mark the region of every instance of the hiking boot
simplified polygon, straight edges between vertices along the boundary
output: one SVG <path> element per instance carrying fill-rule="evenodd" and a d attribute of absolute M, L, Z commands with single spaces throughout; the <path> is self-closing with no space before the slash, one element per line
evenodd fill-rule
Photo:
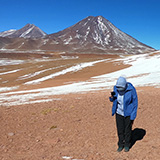
<path fill-rule="evenodd" d="M 124 147 L 124 151 L 127 152 L 129 151 L 129 147 Z"/>
<path fill-rule="evenodd" d="M 118 147 L 117 152 L 121 152 L 123 149 L 123 147 Z"/>

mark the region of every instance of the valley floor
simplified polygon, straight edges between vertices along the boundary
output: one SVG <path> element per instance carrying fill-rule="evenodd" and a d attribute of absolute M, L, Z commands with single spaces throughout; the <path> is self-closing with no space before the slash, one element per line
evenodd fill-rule
<path fill-rule="evenodd" d="M 156 160 L 160 158 L 160 154 L 159 150 L 160 146 L 160 121 L 159 117 L 160 113 L 159 101 L 160 89 L 149 87 L 145 87 L 143 88 L 137 88 L 137 90 L 139 101 L 138 114 L 133 126 L 133 130 L 137 131 L 135 136 L 137 136 L 142 140 L 137 140 L 128 153 L 123 152 L 119 153 L 116 152 L 117 148 L 117 136 L 115 124 L 115 117 L 111 117 L 111 104 L 108 99 L 110 92 L 110 90 L 90 92 L 83 94 L 72 94 L 56 96 L 53 98 L 62 98 L 59 100 L 50 102 L 8 107 L 0 107 L 0 127 L 1 125 L 0 134 L 0 156 L 2 160 L 44 160 L 63 160 L 67 159 L 72 160 L 105 160 L 109 159 L 118 160 L 123 160 L 127 159 L 136 160 Z"/>
<path fill-rule="evenodd" d="M 159 101 L 160 89 L 160 83 L 159 79 L 160 71 L 159 65 L 160 61 L 160 57 L 159 52 L 147 55 L 134 55 L 124 56 L 102 55 L 51 55 L 47 57 L 47 55 L 29 54 L 9 54 L 7 58 L 5 54 L 0 54 L 0 103 L 0 159 L 5 160 L 97 160 L 156 160 L 160 159 L 160 154 L 159 150 L 160 146 L 160 105 Z M 117 137 L 115 121 L 115 117 L 111 117 L 111 109 L 112 105 L 108 99 L 113 86 L 119 76 L 124 74 L 127 74 L 127 79 L 136 86 L 139 101 L 138 114 L 133 126 L 133 139 L 135 140 L 132 147 L 128 153 L 123 152 L 117 154 Z"/>

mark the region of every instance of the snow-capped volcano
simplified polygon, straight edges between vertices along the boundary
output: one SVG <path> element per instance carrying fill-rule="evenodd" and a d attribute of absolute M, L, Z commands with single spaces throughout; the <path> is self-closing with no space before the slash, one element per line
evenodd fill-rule
<path fill-rule="evenodd" d="M 16 31 L 8 31 L 0 33 L 0 48 L 3 49 L 26 50 L 48 50 L 54 52 L 80 53 L 114 53 L 121 54 L 119 53 L 132 54 L 148 53 L 156 50 L 138 41 L 132 37 L 118 29 L 113 24 L 103 17 L 101 16 L 93 17 L 95 16 L 90 16 L 80 21 L 74 25 L 59 32 L 48 35 L 36 26 L 32 24 L 28 24 L 22 28 Z M 12 38 L 12 40 L 2 38 Z"/>
<path fill-rule="evenodd" d="M 86 52 L 86 51 L 90 50 L 97 52 L 98 49 L 101 52 L 122 52 L 133 53 L 138 51 L 140 53 L 145 51 L 152 50 L 154 49 L 140 42 L 123 32 L 117 28 L 110 22 L 108 20 L 101 16 L 93 17 L 94 16 L 89 16 L 76 24 L 64 30 L 54 34 L 50 34 L 48 38 L 52 39 L 58 39 L 58 43 L 64 43 L 62 44 L 72 46 L 72 51 L 82 51 Z"/>
<path fill-rule="evenodd" d="M 23 37 L 24 38 L 41 38 L 47 35 L 46 34 L 46 33 L 41 30 L 41 29 L 36 26 L 32 24 L 28 24 L 26 25 L 22 28 L 18 30 L 13 30 L 2 32 L 0 34 L 1 37 L 17 38 Z"/>

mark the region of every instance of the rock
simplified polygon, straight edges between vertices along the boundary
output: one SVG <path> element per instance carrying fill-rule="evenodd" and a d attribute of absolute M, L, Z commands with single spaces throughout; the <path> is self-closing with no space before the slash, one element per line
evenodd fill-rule
<path fill-rule="evenodd" d="M 8 136 L 14 136 L 15 134 L 11 132 L 12 133 L 8 133 Z"/>
<path fill-rule="evenodd" d="M 36 136 L 36 142 L 39 142 L 43 140 L 42 137 L 38 136 L 37 138 Z"/>

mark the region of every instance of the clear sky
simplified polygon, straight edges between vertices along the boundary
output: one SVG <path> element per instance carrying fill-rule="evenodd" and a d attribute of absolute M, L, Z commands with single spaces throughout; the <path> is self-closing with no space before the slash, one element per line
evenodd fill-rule
<path fill-rule="evenodd" d="M 119 29 L 135 38 L 141 42 L 146 44 L 156 49 L 160 49 L 160 0 L 0 0 L 0 32 L 11 29 L 19 29 L 28 23 L 34 24 L 48 34 L 54 33 L 64 29 L 73 25 L 79 21 L 89 16 L 97 16 L 101 15 L 107 19 L 112 23 Z"/>

